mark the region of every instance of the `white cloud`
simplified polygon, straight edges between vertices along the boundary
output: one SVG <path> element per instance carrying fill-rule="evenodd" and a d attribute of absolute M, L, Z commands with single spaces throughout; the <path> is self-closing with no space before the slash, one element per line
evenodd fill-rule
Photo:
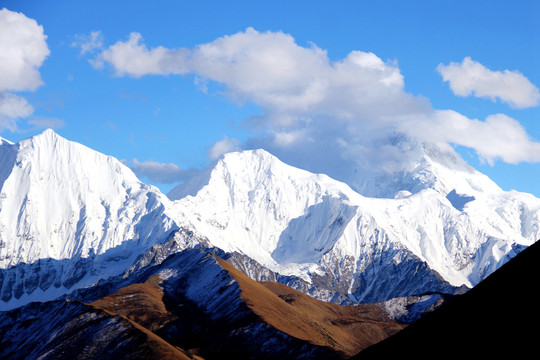
<path fill-rule="evenodd" d="M 138 176 L 147 178 L 152 181 L 166 184 L 178 182 L 183 179 L 186 175 L 185 171 L 177 165 L 173 163 L 162 163 L 154 161 L 140 161 L 137 159 L 132 159 L 131 164 L 127 163 Z"/>
<path fill-rule="evenodd" d="M 24 97 L 13 94 L 18 91 L 33 91 L 43 84 L 39 69 L 49 53 L 43 29 L 36 21 L 27 17 L 21 13 L 13 12 L 3 8 L 0 13 L 0 130 L 7 128 L 12 131 L 16 131 L 18 119 L 30 116 L 33 112 L 33 108 Z"/>
<path fill-rule="evenodd" d="M 149 48 L 143 43 L 140 34 L 132 33 L 127 41 L 118 42 L 104 50 L 97 58 L 104 65 L 109 64 L 117 75 L 139 77 L 145 75 L 193 74 L 199 84 L 214 81 L 224 85 L 226 95 L 238 102 L 251 102 L 262 108 L 263 114 L 246 119 L 247 128 L 253 130 L 253 137 L 241 145 L 237 140 L 225 138 L 212 146 L 208 152 L 209 158 L 216 159 L 224 153 L 241 148 L 264 148 L 289 163 L 316 172 L 323 172 L 342 180 L 366 169 L 378 169 L 385 172 L 402 170 L 412 162 L 402 150 L 388 142 L 389 135 L 400 133 L 425 141 L 462 145 L 474 149 L 480 157 L 491 163 L 498 159 L 508 162 L 540 161 L 535 154 L 539 153 L 540 144 L 529 138 L 526 132 L 517 121 L 501 114 L 489 116 L 483 121 L 468 118 L 455 112 L 434 110 L 425 98 L 412 96 L 404 90 L 404 79 L 396 63 L 392 61 L 384 61 L 371 52 L 353 51 L 341 60 L 329 60 L 326 51 L 314 45 L 299 46 L 292 36 L 279 32 L 258 32 L 248 27 L 246 31 L 223 37 L 190 49 Z M 524 104 L 522 95 L 512 99 L 514 104 Z M 501 73 L 505 79 L 516 77 L 515 73 Z M 442 73 L 454 65 L 438 67 Z M 509 94 L 496 94 L 502 99 L 508 100 Z"/>
<path fill-rule="evenodd" d="M 18 118 L 22 118 L 30 116 L 33 113 L 34 109 L 28 102 L 25 98 L 7 92 L 1 93 L 0 91 L 0 131 L 6 129 L 7 129 L 13 132 L 17 130 L 17 122 Z"/>
<path fill-rule="evenodd" d="M 24 98 L 14 94 L 7 92 L 3 93 L 0 93 L 0 114 L 6 117 L 13 118 L 23 117 L 27 117 L 31 115 L 34 110 L 31 104 Z"/>
<path fill-rule="evenodd" d="M 497 159 L 514 164 L 521 162 L 540 162 L 540 143 L 530 138 L 526 131 L 518 121 L 503 114 L 490 115 L 483 121 L 468 118 L 454 111 L 445 110 L 443 111 L 436 111 L 427 118 L 410 121 L 409 128 L 403 131 L 413 134 L 417 138 L 424 141 L 452 143 L 474 149 L 480 157 L 492 165 Z M 422 132 L 411 131 L 415 128 L 420 128 Z"/>
<path fill-rule="evenodd" d="M 461 63 L 452 62 L 448 65 L 440 64 L 437 68 L 438 72 L 442 75 L 444 81 L 448 81 L 451 89 L 455 95 L 462 96 L 474 96 L 484 98 L 488 98 L 494 101 L 499 100 L 506 103 L 515 108 L 524 108 L 536 106 L 540 104 L 540 93 L 537 87 L 518 71 L 493 71 L 467 56 Z"/>
<path fill-rule="evenodd" d="M 212 146 L 208 150 L 208 157 L 212 160 L 216 160 L 222 155 L 229 152 L 236 151 L 240 150 L 240 142 L 236 139 L 230 139 L 227 137 L 223 137 L 225 138 L 217 142 Z"/>
<path fill-rule="evenodd" d="M 265 109 L 266 119 L 279 126 L 293 126 L 315 115 L 348 120 L 373 121 L 372 113 L 377 113 L 377 121 L 381 120 L 380 112 L 389 118 L 393 115 L 423 111 L 426 104 L 403 91 L 403 77 L 395 64 L 384 62 L 374 54 L 358 51 L 352 52 L 342 61 L 330 61 L 325 51 L 315 46 L 303 47 L 296 44 L 292 36 L 279 32 L 259 32 L 249 28 L 245 31 L 223 37 L 191 49 L 168 49 L 161 46 L 149 49 L 142 42 L 142 35 L 132 32 L 126 42 L 119 41 L 106 49 L 95 59 L 98 66 L 111 65 L 117 75 L 138 77 L 146 75 L 195 74 L 198 83 L 208 80 L 226 84 L 228 96 L 237 101 L 252 101 Z"/>
<path fill-rule="evenodd" d="M 118 76 L 129 75 L 135 77 L 152 74 L 158 75 L 175 74 L 181 74 L 185 73 L 183 63 L 187 50 L 183 49 L 175 50 L 170 50 L 161 46 L 149 50 L 144 44 L 141 44 L 142 36 L 138 33 L 130 33 L 129 39 L 125 42 L 119 41 L 113 45 L 101 52 L 92 63 L 97 68 L 103 67 L 105 63 L 112 64 Z"/>
<path fill-rule="evenodd" d="M 49 50 L 46 43 L 46 36 L 44 35 L 42 26 L 38 25 L 36 21 L 27 17 L 21 13 L 13 12 L 3 8 L 0 12 L 0 72 L 2 75 L 0 78 L 0 92 L 9 91 L 19 91 L 34 90 L 41 86 L 42 82 L 39 69 L 45 59 L 49 54 Z"/>

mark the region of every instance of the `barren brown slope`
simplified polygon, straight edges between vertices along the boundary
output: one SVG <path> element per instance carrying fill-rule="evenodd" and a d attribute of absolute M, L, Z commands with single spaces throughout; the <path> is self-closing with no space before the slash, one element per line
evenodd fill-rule
<path fill-rule="evenodd" d="M 344 357 L 349 357 L 401 330 L 404 326 L 390 320 L 381 305 L 342 306 L 317 300 L 282 284 L 271 282 L 255 282 L 223 259 L 215 258 L 221 267 L 227 271 L 236 281 L 240 287 L 242 299 L 257 318 L 284 334 L 317 346 L 323 346 L 338 352 Z M 132 326 L 145 333 L 152 345 L 171 358 L 179 355 L 174 350 L 188 357 L 205 351 L 200 346 L 213 346 L 212 340 L 203 335 L 193 343 L 186 339 L 180 341 L 177 334 L 181 327 L 192 326 L 222 326 L 224 331 L 214 333 L 228 336 L 228 325 L 202 322 L 197 318 L 184 318 L 184 314 L 177 313 L 177 303 L 164 303 L 164 292 L 159 276 L 154 275 L 145 282 L 127 286 L 90 304 L 95 308 L 106 312 L 110 315 L 118 316 L 130 322 Z M 173 305 L 174 309 L 169 311 L 167 307 Z M 182 304 L 183 310 L 188 304 Z M 186 352 L 178 347 L 189 350 Z"/>
<path fill-rule="evenodd" d="M 174 346 L 153 332 L 156 331 L 178 318 L 167 310 L 163 301 L 163 291 L 159 284 L 160 279 L 155 275 L 143 283 L 138 283 L 130 285 L 121 289 L 115 293 L 111 294 L 89 304 L 91 306 L 113 316 L 119 316 L 127 321 L 138 330 L 144 333 L 147 337 L 147 345 L 153 352 L 152 356 L 156 359 L 176 359 L 180 360 L 189 359 L 197 359 L 200 357 L 194 356 L 188 356 L 184 350 Z"/>
<path fill-rule="evenodd" d="M 92 302 L 90 305 L 96 308 L 102 309 L 110 313 L 122 316 L 131 320 L 151 331 L 155 331 L 172 321 L 177 320 L 176 316 L 167 310 L 163 301 L 163 290 L 159 285 L 160 280 L 157 276 L 153 276 L 143 283 L 136 283 L 125 287 L 114 293 Z"/>
<path fill-rule="evenodd" d="M 257 282 L 251 279 L 224 260 L 218 258 L 220 265 L 230 273 L 239 284 L 242 291 L 242 297 L 249 307 L 268 324 L 283 332 L 316 345 L 326 346 L 343 353 L 347 358 L 401 330 L 404 326 L 388 319 L 383 309 L 378 305 L 343 306 L 330 303 L 322 302 L 282 284 L 270 282 Z"/>
<path fill-rule="evenodd" d="M 184 351 L 170 344 L 149 330 L 132 320 L 123 316 L 100 309 L 103 311 L 112 316 L 118 316 L 128 322 L 133 327 L 133 331 L 138 331 L 145 335 L 146 339 L 142 346 L 145 348 L 145 355 L 141 359 L 180 360 L 192 360 L 193 358 L 186 355 Z M 129 354 L 123 354 L 127 356 Z"/>

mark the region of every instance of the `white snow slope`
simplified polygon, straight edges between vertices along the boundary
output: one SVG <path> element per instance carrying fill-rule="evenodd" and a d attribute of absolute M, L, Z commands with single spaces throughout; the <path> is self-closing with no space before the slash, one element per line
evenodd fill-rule
<path fill-rule="evenodd" d="M 134 259 L 156 242 L 165 240 L 169 233 L 177 228 L 174 222 L 166 213 L 167 198 L 155 188 L 141 183 L 130 169 L 112 157 L 101 154 L 77 143 L 67 141 L 49 129 L 41 134 L 14 144 L 4 141 L 0 146 L 0 270 L 15 267 L 12 272 L 2 272 L 0 279 L 1 301 L 17 301 L 42 299 L 49 294 L 60 294 L 77 283 L 81 286 L 120 272 L 132 264 Z M 40 262 L 37 269 L 23 266 Z"/>
<path fill-rule="evenodd" d="M 36 300 L 47 300 L 122 272 L 153 245 L 165 242 L 172 232 L 182 227 L 194 232 L 210 246 L 247 255 L 272 271 L 302 278 L 318 287 L 348 294 L 360 301 L 370 302 L 443 289 L 446 285 L 473 286 L 539 237 L 540 200 L 528 194 L 503 191 L 489 179 L 468 166 L 449 148 L 416 144 L 417 160 L 408 171 L 376 181 L 358 178 L 350 182 L 371 187 L 371 193 L 384 191 L 386 198 L 363 197 L 344 183 L 286 165 L 264 150 L 229 153 L 192 180 L 174 189 L 167 198 L 157 188 L 141 183 L 131 170 L 115 159 L 60 137 L 50 129 L 43 133 L 15 144 L 5 141 L 0 142 L 0 311 Z"/>
<path fill-rule="evenodd" d="M 392 293 L 365 296 L 364 292 L 370 287 L 377 286 L 369 277 L 387 282 L 423 281 L 412 279 L 423 261 L 451 285 L 472 287 L 515 255 L 515 251 L 531 244 L 539 238 L 540 200 L 528 194 L 503 191 L 487 177 L 471 168 L 450 148 L 421 145 L 421 156 L 411 170 L 387 181 L 387 191 L 396 194 L 395 199 L 363 197 L 347 185 L 323 175 L 313 174 L 287 165 L 263 150 L 229 153 L 199 177 L 174 189 L 168 196 L 175 200 L 178 223 L 194 228 L 215 245 L 229 252 L 237 251 L 245 254 L 272 270 L 285 275 L 297 275 L 311 282 L 314 274 L 332 273 L 332 282 L 339 282 L 360 300 L 378 300 L 398 294 Z M 408 270 L 398 265 L 406 260 L 415 262 L 414 268 Z"/>

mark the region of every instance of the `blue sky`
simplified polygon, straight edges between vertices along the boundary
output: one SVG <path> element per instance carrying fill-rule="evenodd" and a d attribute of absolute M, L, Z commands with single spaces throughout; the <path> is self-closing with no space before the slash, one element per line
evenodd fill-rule
<path fill-rule="evenodd" d="M 158 186 L 165 192 L 190 174 L 190 169 L 201 169 L 224 151 L 263 146 L 287 162 L 332 175 L 341 171 L 333 167 L 336 159 L 368 156 L 372 153 L 358 151 L 373 143 L 374 135 L 396 128 L 412 136 L 425 137 L 452 144 L 471 165 L 489 176 L 505 190 L 514 189 L 540 195 L 540 117 L 540 69 L 540 26 L 537 21 L 540 8 L 538 1 L 334 1 L 265 1 L 206 1 L 190 2 L 168 1 L 49 1 L 3 0 L 0 8 L 7 8 L 1 28 L 15 11 L 41 26 L 46 39 L 39 36 L 39 27 L 23 22 L 36 34 L 34 50 L 25 65 L 39 72 L 39 79 L 24 70 L 14 82 L 28 85 L 18 87 L 0 78 L 0 105 L 8 99 L 19 99 L 18 106 L 0 108 L 0 136 L 15 142 L 51 127 L 64 137 L 125 161 L 145 181 Z M 0 54 L 0 72 L 2 60 L 11 66 L 21 60 Z M 13 42 L 7 48 L 24 47 L 28 40 L 2 39 Z"/>

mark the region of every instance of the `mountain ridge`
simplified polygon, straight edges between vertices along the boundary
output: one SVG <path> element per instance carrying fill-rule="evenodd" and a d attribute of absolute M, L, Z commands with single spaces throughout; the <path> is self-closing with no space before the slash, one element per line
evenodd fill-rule
<path fill-rule="evenodd" d="M 538 219 L 540 202 L 535 198 L 512 192 L 504 192 L 482 174 L 458 161 L 471 178 L 449 179 L 459 187 L 443 192 L 430 188 L 392 199 L 363 197 L 347 185 L 320 174 L 314 174 L 288 166 L 261 149 L 227 154 L 204 171 L 204 175 L 174 190 L 171 196 L 180 214 L 182 225 L 195 228 L 217 247 L 246 254 L 270 269 L 285 275 L 294 274 L 310 282 L 319 275 L 339 271 L 324 281 L 341 282 L 342 291 L 352 294 L 360 301 L 385 300 L 397 294 L 389 293 L 380 298 L 355 292 L 358 287 L 369 288 L 369 283 L 358 284 L 356 275 L 371 271 L 387 266 L 391 273 L 398 271 L 390 265 L 411 261 L 407 275 L 414 275 L 420 267 L 432 272 L 429 276 L 435 284 L 440 277 L 455 287 L 466 286 L 471 287 L 519 251 L 534 242 L 539 233 L 534 219 Z M 409 291 L 418 293 L 441 290 L 428 284 L 424 288 L 418 287 Z M 191 194 L 177 200 L 174 194 Z M 449 153 L 450 160 L 455 161 L 457 154 Z M 393 256 L 381 256 L 384 252 Z M 348 276 L 346 283 L 340 281 Z M 388 277 L 381 274 L 381 280 Z M 184 186 L 190 191 L 183 191 Z"/>
<path fill-rule="evenodd" d="M 419 163 L 416 175 L 441 177 L 441 183 L 456 185 L 454 189 L 426 188 L 413 193 L 398 187 L 396 198 L 372 198 L 363 196 L 344 183 L 323 174 L 315 174 L 286 164 L 262 149 L 226 154 L 193 179 L 171 192 L 172 201 L 154 187 L 141 183 L 132 171 L 118 160 L 62 138 L 50 129 L 41 134 L 14 144 L 8 142 L 0 146 L 1 181 L 0 208 L 0 309 L 10 308 L 37 298 L 51 299 L 122 272 L 153 246 L 167 242 L 174 233 L 182 229 L 196 233 L 198 241 L 182 239 L 176 252 L 192 247 L 216 248 L 230 254 L 238 253 L 236 265 L 251 276 L 278 274 L 283 281 L 327 302 L 349 297 L 352 302 L 375 302 L 432 292 L 453 293 L 464 286 L 472 287 L 539 237 L 540 200 L 527 194 L 504 192 L 486 177 L 469 167 L 448 148 L 421 155 L 436 157 L 439 171 L 432 172 L 433 160 L 424 168 Z M 416 152 L 427 150 L 418 144 L 411 148 Z M 448 161 L 457 169 L 440 167 Z"/>
<path fill-rule="evenodd" d="M 72 299 L 61 299 L 43 303 L 34 303 L 0 314 L 0 358 L 48 359 L 93 358 L 108 359 L 121 354 L 136 358 L 189 358 L 220 359 L 227 355 L 232 358 L 337 359 L 346 358 L 404 327 L 390 318 L 383 304 L 344 306 L 319 301 L 281 284 L 256 282 L 213 254 L 196 248 L 169 255 L 163 262 L 147 264 L 142 272 L 131 273 L 124 279 L 128 282 L 115 291 L 88 302 Z"/>

